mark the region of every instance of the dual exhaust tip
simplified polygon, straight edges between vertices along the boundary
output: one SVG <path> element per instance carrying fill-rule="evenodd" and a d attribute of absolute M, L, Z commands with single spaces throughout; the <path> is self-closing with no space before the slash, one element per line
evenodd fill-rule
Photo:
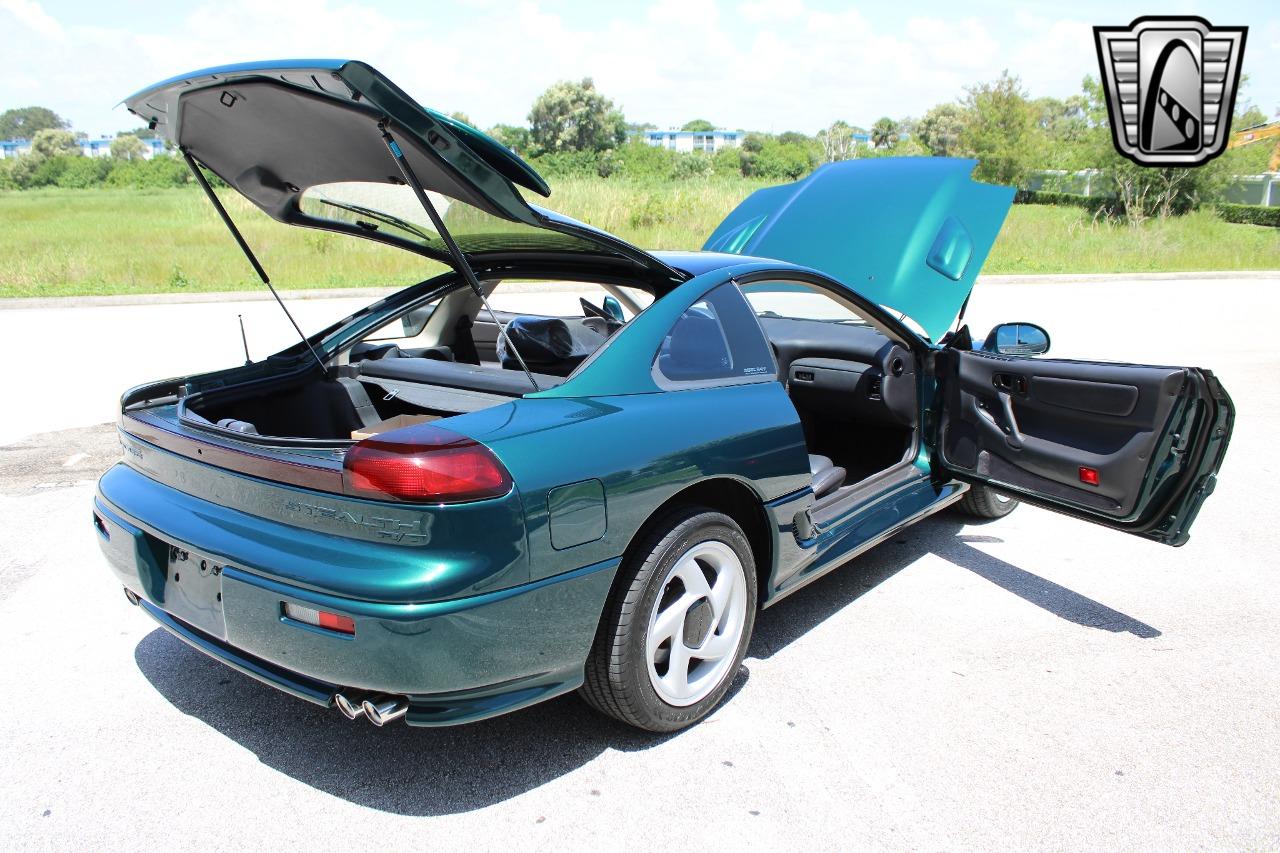
<path fill-rule="evenodd" d="M 408 709 L 408 699 L 386 694 L 365 694 L 357 693 L 347 694 L 340 692 L 334 695 L 333 700 L 340 713 L 350 721 L 365 717 L 376 726 L 381 727 L 405 716 Z"/>
<path fill-rule="evenodd" d="M 365 717 L 376 726 L 380 727 L 406 716 L 408 708 L 407 698 L 387 694 L 356 692 L 348 693 L 337 692 L 333 697 L 333 702 L 343 716 L 352 721 Z M 124 593 L 130 604 L 136 605 L 140 604 L 140 596 L 125 586 Z"/>

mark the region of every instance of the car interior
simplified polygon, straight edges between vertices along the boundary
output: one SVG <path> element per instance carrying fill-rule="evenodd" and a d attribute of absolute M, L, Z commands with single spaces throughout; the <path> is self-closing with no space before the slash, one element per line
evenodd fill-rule
<path fill-rule="evenodd" d="M 576 286 L 571 294 L 558 287 L 554 301 L 521 283 L 486 281 L 493 317 L 470 289 L 458 288 L 428 304 L 417 306 L 365 336 L 342 354 L 334 377 L 290 389 L 264 388 L 256 393 L 209 393 L 186 411 L 189 418 L 248 435 L 285 436 L 324 440 L 364 437 L 381 424 L 398 425 L 441 418 L 494 406 L 530 392 L 530 374 L 541 390 L 557 386 L 653 298 L 640 288 L 611 285 Z M 916 402 L 915 360 L 908 349 L 865 321 L 850 307 L 813 287 L 790 282 L 746 285 L 742 289 L 769 344 L 778 375 L 798 413 L 808 447 L 813 490 L 820 503 L 834 503 L 867 478 L 910 459 L 915 448 Z M 682 370 L 710 362 L 728 363 L 732 358 L 717 319 L 700 302 L 677 323 L 657 356 L 664 376 L 679 381 Z M 504 325 L 510 345 L 499 334 L 495 319 Z"/>

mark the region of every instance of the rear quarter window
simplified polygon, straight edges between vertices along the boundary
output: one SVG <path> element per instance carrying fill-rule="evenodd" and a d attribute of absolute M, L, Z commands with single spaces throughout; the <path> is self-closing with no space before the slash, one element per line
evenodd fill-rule
<path fill-rule="evenodd" d="M 734 285 L 726 284 L 716 288 L 682 314 L 663 341 L 655 360 L 655 377 L 662 386 L 678 387 L 770 381 L 776 377 L 776 367 L 772 353 L 753 311 Z"/>

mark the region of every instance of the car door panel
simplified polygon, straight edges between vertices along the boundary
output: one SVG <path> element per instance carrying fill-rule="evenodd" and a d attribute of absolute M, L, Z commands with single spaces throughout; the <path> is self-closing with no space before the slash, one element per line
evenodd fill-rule
<path fill-rule="evenodd" d="M 1221 451 L 1230 432 L 1230 400 L 1210 373 L 1194 369 L 1022 358 L 949 349 L 939 360 L 943 390 L 938 450 L 942 466 L 962 479 L 993 485 L 1030 502 L 1160 539 L 1185 537 L 1185 526 L 1178 532 L 1162 528 L 1161 505 L 1173 503 L 1207 473 L 1211 480 Z"/>
<path fill-rule="evenodd" d="M 1038 403 L 1090 413 L 1122 417 L 1132 414 L 1140 397 L 1139 388 L 1124 382 L 1112 383 L 1087 380 L 1036 376 L 1031 379 L 1030 390 Z"/>

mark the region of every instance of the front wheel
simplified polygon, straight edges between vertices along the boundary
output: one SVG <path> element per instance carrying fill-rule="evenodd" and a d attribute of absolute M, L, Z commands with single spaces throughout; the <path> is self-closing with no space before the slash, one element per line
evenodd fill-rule
<path fill-rule="evenodd" d="M 996 519 L 1005 517 L 1017 507 L 1019 501 L 983 485 L 971 485 L 967 492 L 957 505 L 958 509 L 962 512 L 973 517 L 981 519 Z"/>
<path fill-rule="evenodd" d="M 662 733 L 681 729 L 705 717 L 722 700 L 742 662 L 753 628 L 756 605 L 755 567 L 748 541 L 737 523 L 726 515 L 703 508 L 691 508 L 675 514 L 646 537 L 624 561 L 587 661 L 585 682 L 580 691 L 587 702 L 600 711 L 639 728 Z"/>

